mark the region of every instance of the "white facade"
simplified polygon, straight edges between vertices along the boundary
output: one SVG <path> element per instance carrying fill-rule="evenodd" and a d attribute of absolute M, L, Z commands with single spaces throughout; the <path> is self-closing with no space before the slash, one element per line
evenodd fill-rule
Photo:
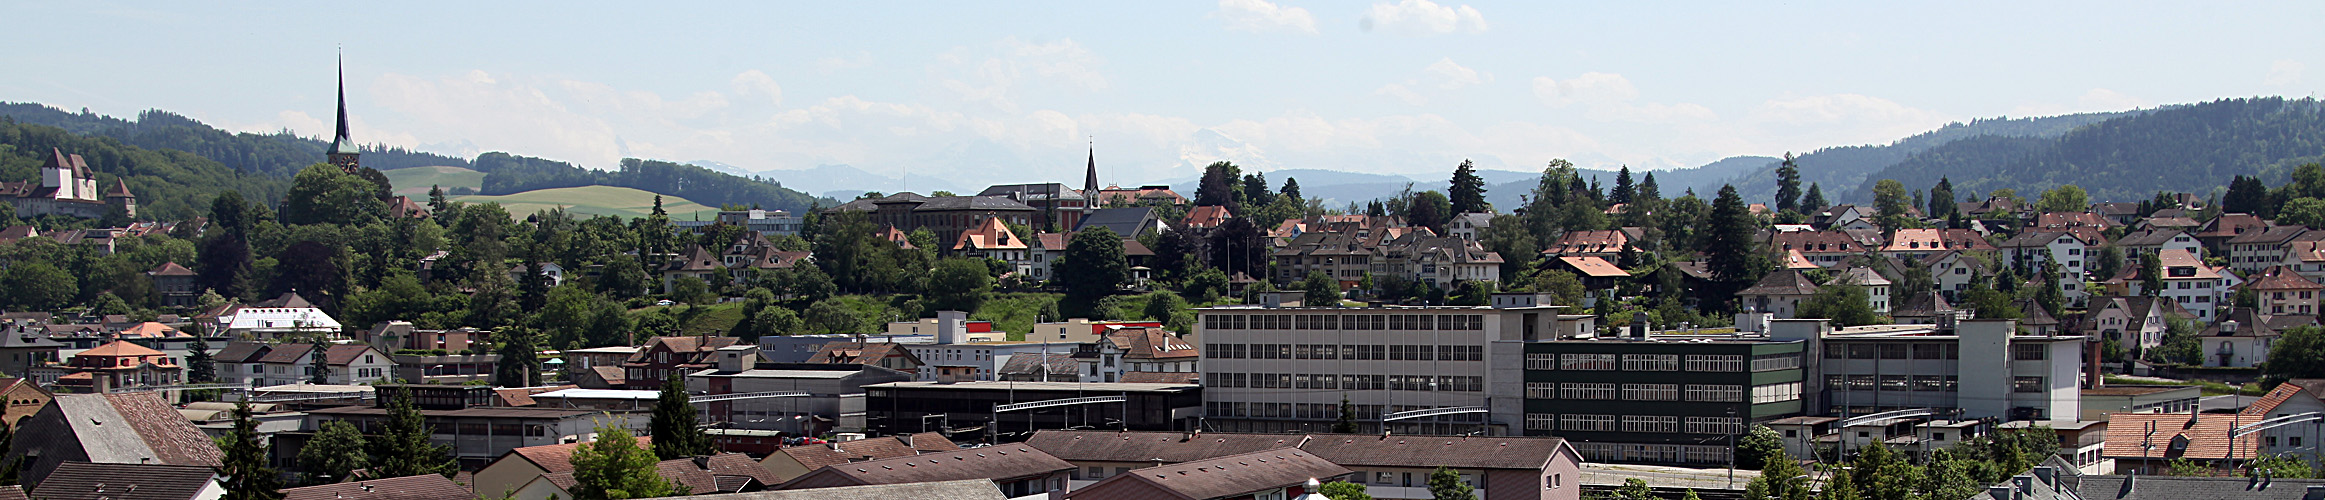
<path fill-rule="evenodd" d="M 2086 269 L 2085 265 L 2090 245 L 2068 232 L 2050 233 L 2046 241 L 2039 242 L 2041 246 L 2033 246 L 2031 242 L 2020 242 L 2021 245 L 2003 249 L 2007 258 L 2014 260 L 2023 259 L 2038 265 L 2046 260 L 2057 263 L 2060 269 L 2059 287 L 2061 292 L 2070 303 L 2081 304 L 2089 297 L 2083 288 Z"/>
<path fill-rule="evenodd" d="M 1935 289 L 1953 296 L 1965 290 L 1974 277 L 1981 272 L 1983 264 L 1974 257 L 1964 253 L 1955 252 L 1928 263 L 1927 268 L 1935 284 Z"/>
<path fill-rule="evenodd" d="M 1821 394 L 1823 407 L 1808 410 L 1833 415 L 1863 415 L 1881 411 L 1915 408 L 1960 408 L 1963 418 L 2045 419 L 2072 418 L 2081 415 L 2079 385 L 2083 357 L 2081 336 L 2017 336 L 2014 320 L 1966 320 L 1949 331 L 1932 325 L 1893 325 L 1832 329 L 1822 320 L 1775 320 L 1771 327 L 1771 338 L 1778 340 L 1817 338 L 1818 358 L 1806 393 Z"/>

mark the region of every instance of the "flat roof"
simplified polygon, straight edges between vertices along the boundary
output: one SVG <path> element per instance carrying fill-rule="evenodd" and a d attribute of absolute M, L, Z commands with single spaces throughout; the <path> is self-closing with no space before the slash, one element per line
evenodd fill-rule
<path fill-rule="evenodd" d="M 2081 396 L 2137 396 L 2184 390 L 2199 390 L 2196 386 L 2129 385 L 2128 385 L 2122 386 L 2110 386 L 2080 390 Z"/>
<path fill-rule="evenodd" d="M 612 346 L 610 347 L 605 347 L 578 349 L 570 349 L 562 352 L 567 354 L 576 353 L 593 353 L 616 354 L 629 354 L 637 352 L 640 348 L 632 346 Z"/>
<path fill-rule="evenodd" d="M 1130 383 L 1021 382 L 997 381 L 980 381 L 948 383 L 927 381 L 895 382 L 867 385 L 866 388 L 927 389 L 979 390 L 984 391 L 1027 390 L 1060 391 L 1073 391 L 1080 390 L 1100 393 L 1117 392 L 1176 392 L 1201 388 L 1196 384 Z"/>
<path fill-rule="evenodd" d="M 704 373 L 689 374 L 689 376 L 701 376 L 747 378 L 791 378 L 814 379 L 840 379 L 862 372 L 854 370 L 795 370 L 773 369 L 754 369 L 731 373 L 719 373 L 714 369 L 706 369 Z"/>
<path fill-rule="evenodd" d="M 513 418 L 558 419 L 605 413 L 603 410 L 512 407 L 480 407 L 457 410 L 420 410 L 423 415 L 429 417 L 470 418 Z M 387 414 L 387 409 L 367 406 L 343 406 L 337 407 L 308 410 L 307 414 L 318 415 L 371 416 L 383 416 Z"/>
<path fill-rule="evenodd" d="M 254 392 L 313 393 L 338 393 L 361 392 L 375 392 L 375 387 L 366 385 L 301 384 L 282 385 L 253 388 Z"/>
<path fill-rule="evenodd" d="M 565 389 L 536 394 L 530 396 L 536 399 L 543 398 L 557 398 L 606 399 L 631 399 L 635 400 L 658 399 L 660 391 L 654 390 L 622 390 L 600 389 L 577 389 Z"/>

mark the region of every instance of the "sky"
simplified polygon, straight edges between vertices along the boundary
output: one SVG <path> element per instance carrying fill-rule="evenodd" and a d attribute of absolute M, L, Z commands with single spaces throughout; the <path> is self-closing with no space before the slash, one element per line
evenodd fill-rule
<path fill-rule="evenodd" d="M 1127 185 L 1187 178 L 1220 159 L 1254 170 L 1325 169 L 1439 178 L 1466 158 L 1483 168 L 1531 171 L 1558 157 L 1588 168 L 1680 169 L 1728 157 L 1888 142 L 1957 121 L 2126 109 L 2260 95 L 2315 96 L 2325 85 L 2325 2 L 1588 2 L 1220 0 L 1216 2 L 39 2 L 10 0 L 0 6 L 11 27 L 0 31 L 0 99 L 124 117 L 160 108 L 236 131 L 330 135 L 336 58 L 342 54 L 354 140 L 463 156 L 496 150 L 611 169 L 624 157 L 723 163 L 772 172 L 841 163 L 884 175 L 945 179 L 968 188 L 1002 182 L 1078 182 L 1092 151 L 1106 182 Z"/>

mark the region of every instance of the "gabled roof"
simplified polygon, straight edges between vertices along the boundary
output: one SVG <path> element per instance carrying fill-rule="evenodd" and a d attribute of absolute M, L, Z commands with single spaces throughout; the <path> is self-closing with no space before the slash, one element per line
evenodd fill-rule
<path fill-rule="evenodd" d="M 212 356 L 215 363 L 247 363 L 256 362 L 272 349 L 272 345 L 260 342 L 231 342 Z"/>
<path fill-rule="evenodd" d="M 1155 220 L 1153 207 L 1145 206 L 1098 209 L 1084 216 L 1074 230 L 1080 231 L 1095 227 L 1106 227 L 1120 236 L 1135 238 L 1140 231 L 1150 227 Z"/>
<path fill-rule="evenodd" d="M 1905 299 L 1892 308 L 1891 315 L 1895 317 L 1933 317 L 1941 313 L 1951 313 L 1956 311 L 1938 291 L 1927 291 L 1919 294 L 1908 295 Z"/>
<path fill-rule="evenodd" d="M 891 356 L 904 356 L 918 363 L 918 358 L 901 344 L 858 342 L 850 340 L 829 342 L 822 346 L 809 359 L 807 363 L 878 364 L 881 360 Z"/>
<path fill-rule="evenodd" d="M 2221 214 L 2204 225 L 2196 235 L 2201 238 L 2231 238 L 2268 227 L 2268 222 L 2254 215 L 2239 213 Z M 2165 217 L 2160 210 L 2156 217 Z"/>
<path fill-rule="evenodd" d="M 1124 352 L 1124 359 L 1149 359 L 1164 360 L 1200 358 L 1196 346 L 1160 328 L 1147 327 L 1117 329 L 1105 335 L 1105 339 Z"/>
<path fill-rule="evenodd" d="M 1614 278 L 1626 278 L 1631 277 L 1629 273 L 1600 257 L 1596 256 L 1558 256 L 1559 262 L 1576 270 L 1587 277 Z"/>
<path fill-rule="evenodd" d="M 294 290 L 272 299 L 251 305 L 251 307 L 262 308 L 311 308 L 315 307 L 311 302 L 301 296 Z"/>
<path fill-rule="evenodd" d="M 310 352 L 314 349 L 314 344 L 302 343 L 287 343 L 277 345 L 256 362 L 272 364 L 295 364 L 307 362 L 311 359 Z"/>
<path fill-rule="evenodd" d="M 2289 291 L 2312 290 L 2325 290 L 2325 286 L 2312 281 L 2284 266 L 2272 266 L 2251 277 L 2245 286 L 2250 289 L 2258 291 Z"/>
<path fill-rule="evenodd" d="M 14 334 L 0 334 L 0 348 L 45 348 L 54 349 L 63 347 L 63 344 L 50 339 L 43 335 L 27 332 Z"/>
<path fill-rule="evenodd" d="M 582 442 L 514 448 L 498 460 L 508 460 L 512 457 L 528 461 L 547 473 L 571 472 L 574 468 L 571 462 L 572 455 L 582 446 L 588 445 L 595 442 Z M 651 437 L 635 437 L 637 445 L 643 449 L 651 449 Z"/>
<path fill-rule="evenodd" d="M 2165 281 L 2196 279 L 2217 279 L 2221 277 L 2220 270 L 2205 263 L 2194 255 L 2184 250 L 2178 249 L 2165 249 L 2157 252 L 2158 260 L 2162 268 L 2162 277 Z M 2171 272 L 2172 268 L 2189 268 L 2193 270 L 2193 275 L 2176 275 Z"/>
<path fill-rule="evenodd" d="M 2115 242 L 2118 246 L 2131 247 L 2137 247 L 2160 246 L 2168 243 L 2173 239 L 2185 235 L 2185 232 L 2177 229 L 2163 228 L 2152 228 L 2144 231 L 2126 234 Z"/>
<path fill-rule="evenodd" d="M 1766 275 L 1753 286 L 1737 292 L 1737 296 L 1772 295 L 1814 295 L 1819 290 L 1818 286 L 1801 271 L 1796 269 L 1780 269 Z"/>
<path fill-rule="evenodd" d="M 49 500 L 190 500 L 218 479 L 217 474 L 208 466 L 158 465 L 114 463 L 66 462 L 60 464 L 42 480 L 31 493 L 31 497 Z"/>
<path fill-rule="evenodd" d="M 993 250 L 1022 249 L 1026 248 L 1026 242 L 1015 234 L 997 217 L 986 217 L 978 222 L 977 226 L 962 232 L 952 246 L 952 250 Z"/>
<path fill-rule="evenodd" d="M 1193 207 L 1183 219 L 1183 223 L 1190 227 L 1204 228 L 1216 226 L 1233 216 L 1224 206 L 1207 205 Z"/>
<path fill-rule="evenodd" d="M 1595 231 L 1568 231 L 1561 235 L 1559 239 L 1540 252 L 1550 256 L 1574 253 L 1618 253 L 1630 245 L 1628 234 L 1619 230 L 1597 230 Z"/>
<path fill-rule="evenodd" d="M 1295 434 L 1190 433 L 1141 431 L 1124 432 L 1106 431 L 1039 430 L 1024 443 L 1066 460 L 1081 462 L 1151 462 L 1178 463 L 1286 447 L 1298 447 L 1311 436 Z"/>
<path fill-rule="evenodd" d="M 811 471 L 825 466 L 870 460 L 913 456 L 924 452 L 958 450 L 958 446 L 940 434 L 925 432 L 903 436 L 892 436 L 831 443 L 790 446 L 779 448 L 775 452 L 789 457 Z"/>
<path fill-rule="evenodd" d="M 214 467 L 221 463 L 222 455 L 212 440 L 153 392 L 99 394 L 57 394 L 51 405 L 19 425 L 18 442 L 21 450 L 33 439 L 49 441 L 38 445 L 60 445 L 79 448 L 90 462 L 116 464 L 133 464 L 155 462 L 162 464 Z"/>
<path fill-rule="evenodd" d="M 110 357 L 133 356 L 165 356 L 165 353 L 132 342 L 120 341 L 114 341 L 95 348 L 83 351 L 74 356 L 105 356 Z"/>
<path fill-rule="evenodd" d="M 185 267 L 174 262 L 167 262 L 148 272 L 153 276 L 195 276 L 196 273 Z"/>
<path fill-rule="evenodd" d="M 1996 248 L 1988 243 L 1977 232 L 1967 229 L 1899 229 L 1892 234 L 1887 244 L 1881 251 L 1886 252 L 1911 252 L 1945 250 L 1992 250 Z"/>
<path fill-rule="evenodd" d="M 685 500 L 911 500 L 934 499 L 957 500 L 1005 500 L 1006 498 L 991 480 L 984 479 L 970 479 L 953 481 L 816 488 L 790 491 L 762 491 L 743 493 L 686 496 Z"/>
<path fill-rule="evenodd" d="M 1059 473 L 1075 469 L 1074 465 L 1026 445 L 1004 445 L 963 450 L 940 452 L 827 466 L 792 479 L 778 489 L 795 489 L 855 485 L 914 483 L 980 478 L 1001 481 Z"/>
<path fill-rule="evenodd" d="M 669 271 L 689 271 L 696 272 L 717 270 L 722 268 L 721 261 L 701 246 L 695 245 L 688 248 L 680 259 L 671 262 L 664 268 Z"/>
<path fill-rule="evenodd" d="M 178 337 L 188 337 L 192 336 L 180 330 L 158 322 L 149 321 L 136 324 L 119 332 L 123 338 L 155 338 Z"/>
<path fill-rule="evenodd" d="M 477 495 L 465 487 L 440 474 L 421 474 L 423 475 L 378 479 L 368 479 L 295 488 L 281 490 L 284 500 L 473 500 Z"/>
<path fill-rule="evenodd" d="M 1024 374 L 1028 375 L 1067 374 L 1075 374 L 1078 369 L 1078 363 L 1070 353 L 1030 353 L 1012 355 L 1004 366 L 997 371 L 1000 375 Z"/>
<path fill-rule="evenodd" d="M 2237 427 L 2260 421 L 2258 417 L 2233 414 L 2168 413 L 2156 414 L 2115 413 L 2110 418 L 2109 429 L 2102 456 L 2109 458 L 2186 459 L 2252 459 L 2259 448 L 2259 439 L 2230 439 L 2230 432 Z"/>
<path fill-rule="evenodd" d="M 1131 470 L 1068 493 L 1066 498 L 1101 499 L 1132 498 L 1165 498 L 1185 500 L 1202 500 L 1237 497 L 1303 483 L 1310 479 L 1344 476 L 1353 472 L 1346 468 L 1299 449 L 1288 447 Z"/>
<path fill-rule="evenodd" d="M 1337 464 L 1350 467 L 1411 467 L 1428 468 L 1440 466 L 1457 468 L 1539 470 L 1547 466 L 1564 447 L 1571 453 L 1571 448 L 1563 438 L 1549 437 L 1485 436 L 1409 436 L 1354 434 L 1318 434 L 1299 447 Z"/>

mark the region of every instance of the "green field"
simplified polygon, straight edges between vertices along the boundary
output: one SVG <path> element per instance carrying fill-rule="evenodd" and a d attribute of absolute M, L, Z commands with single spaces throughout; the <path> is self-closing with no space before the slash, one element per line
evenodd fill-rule
<path fill-rule="evenodd" d="M 457 187 L 480 189 L 485 174 L 474 170 L 450 166 L 427 166 L 406 168 L 382 171 L 394 187 L 394 194 L 409 196 L 418 199 L 424 199 L 432 186 L 440 186 L 448 192 Z"/>
<path fill-rule="evenodd" d="M 471 203 L 498 202 L 514 217 L 519 219 L 538 212 L 560 207 L 580 218 L 596 215 L 609 215 L 632 218 L 650 216 L 655 193 L 629 188 L 605 186 L 586 186 L 584 187 L 546 189 L 494 196 L 476 195 L 451 197 L 452 201 Z M 664 196 L 664 209 L 673 221 L 710 220 L 719 212 L 716 208 L 704 206 L 681 198 Z"/>

